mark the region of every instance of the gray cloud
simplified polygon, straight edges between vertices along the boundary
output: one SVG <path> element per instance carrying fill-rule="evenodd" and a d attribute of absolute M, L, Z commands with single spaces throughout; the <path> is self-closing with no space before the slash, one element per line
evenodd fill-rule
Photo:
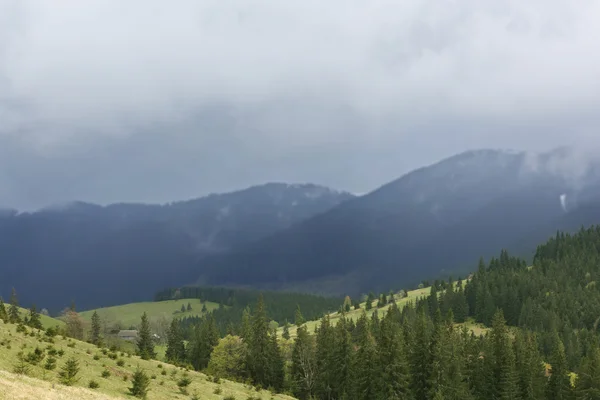
<path fill-rule="evenodd" d="M 312 181 L 359 192 L 369 190 L 413 168 L 470 147 L 505 147 L 541 150 L 572 142 L 595 143 L 598 135 L 600 96 L 600 38 L 600 4 L 590 0 L 481 1 L 391 0 L 358 1 L 182 0 L 172 3 L 156 0 L 114 0 L 49 2 L 40 0 L 0 0 L 0 204 L 29 208 L 74 199 L 107 202 L 121 200 L 164 201 L 232 189 L 270 180 Z"/>

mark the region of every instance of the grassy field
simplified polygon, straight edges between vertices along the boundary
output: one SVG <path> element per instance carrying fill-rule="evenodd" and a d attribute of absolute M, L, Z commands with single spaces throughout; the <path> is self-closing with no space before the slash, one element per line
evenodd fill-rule
<path fill-rule="evenodd" d="M 402 298 L 395 294 L 396 303 L 400 309 L 409 303 L 413 302 L 422 297 L 429 296 L 431 290 L 430 286 L 425 288 L 419 289 L 408 292 L 406 297 Z M 477 335 L 485 333 L 488 329 L 483 326 L 472 321 L 468 321 L 463 324 Z M 356 310 L 353 309 L 345 314 L 347 318 L 354 320 L 356 322 L 360 317 L 365 309 L 366 303 L 360 303 L 360 309 Z M 378 309 L 375 306 L 377 302 L 377 298 L 373 303 L 373 308 L 365 313 L 370 318 L 375 311 L 377 309 L 380 317 L 383 317 L 391 305 L 390 304 Z M 314 329 L 319 325 L 320 321 L 307 321 L 305 325 L 307 326 L 309 332 L 314 332 Z M 342 316 L 338 311 L 329 315 L 331 322 L 334 326 Z M 289 329 L 290 335 L 293 339 L 296 335 L 297 327 L 293 325 Z M 278 329 L 279 336 L 283 333 L 283 326 Z"/>
<path fill-rule="evenodd" d="M 113 322 L 118 322 L 126 329 L 131 326 L 138 326 L 141 316 L 145 311 L 148 315 L 149 319 L 164 317 L 170 321 L 174 317 L 180 318 L 194 316 L 199 316 L 203 315 L 202 310 L 204 303 L 208 311 L 218 308 L 218 304 L 209 302 L 201 303 L 200 299 L 183 299 L 181 300 L 173 300 L 157 302 L 146 302 L 134 303 L 85 311 L 79 313 L 85 320 L 90 321 L 94 311 L 97 311 L 101 318 Z M 182 306 L 187 307 L 188 303 L 191 304 L 192 310 L 183 313 L 179 312 Z"/>
<path fill-rule="evenodd" d="M 227 396 L 232 396 L 236 399 L 245 400 L 252 396 L 259 398 L 283 400 L 291 397 L 280 395 L 273 395 L 266 391 L 257 392 L 252 388 L 245 385 L 224 380 L 219 383 L 210 382 L 206 375 L 192 371 L 188 372 L 174 366 L 156 361 L 146 361 L 134 356 L 118 353 L 111 358 L 111 353 L 84 342 L 58 336 L 54 338 L 55 343 L 41 343 L 36 335 L 32 336 L 17 332 L 16 325 L 0 323 L 0 370 L 8 372 L 0 372 L 0 399 L 29 399 L 34 398 L 70 400 L 128 398 L 128 389 L 131 385 L 131 376 L 138 365 L 151 377 L 150 390 L 147 399 L 190 399 L 194 393 L 202 400 L 221 400 Z M 58 384 L 58 372 L 69 357 L 74 357 L 78 360 L 80 369 L 78 382 L 71 389 Z M 44 351 L 45 357 L 36 366 L 28 364 L 30 368 L 28 376 L 18 376 L 13 374 L 18 358 L 17 354 L 22 351 L 26 355 L 34 350 L 38 346 Z M 48 358 L 48 346 L 65 353 L 61 356 L 57 355 L 57 368 L 51 371 L 45 370 L 43 366 Z M 187 373 L 192 382 L 188 388 L 189 394 L 184 395 L 180 393 L 176 382 Z M 86 389 L 90 380 L 95 380 L 100 386 L 93 391 Z M 103 371 L 109 371 L 110 377 L 102 377 Z"/>
<path fill-rule="evenodd" d="M 42 315 L 40 315 L 40 320 L 44 329 L 45 329 L 58 326 L 59 328 L 65 326 L 64 322 L 58 319 L 52 318 L 48 316 Z M 29 314 L 29 310 L 23 308 L 19 308 L 22 319 L 25 319 Z M 8 309 L 8 304 L 7 307 Z"/>

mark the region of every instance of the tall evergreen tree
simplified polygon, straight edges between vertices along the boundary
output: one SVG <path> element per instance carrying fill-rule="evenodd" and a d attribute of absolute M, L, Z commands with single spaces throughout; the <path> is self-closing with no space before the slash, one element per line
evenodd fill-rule
<path fill-rule="evenodd" d="M 8 314 L 3 300 L 0 296 L 0 320 L 5 321 L 3 322 L 8 322 L 9 320 Z"/>
<path fill-rule="evenodd" d="M 312 398 L 315 388 L 317 378 L 316 351 L 314 338 L 308 332 L 306 325 L 297 329 L 297 334 L 292 352 L 291 376 L 294 395 L 300 399 L 303 400 Z"/>
<path fill-rule="evenodd" d="M 378 361 L 376 342 L 368 328 L 361 333 L 361 337 L 358 338 L 358 349 L 356 353 L 355 362 L 353 369 L 354 376 L 353 381 L 354 388 L 352 398 L 356 400 L 369 400 L 382 398 L 377 386 L 377 384 L 380 368 Z"/>
<path fill-rule="evenodd" d="M 494 373 L 494 384 L 493 391 L 495 399 L 512 400 L 517 398 L 517 379 L 515 369 L 515 358 L 511 339 L 507 329 L 502 311 L 498 310 L 493 317 L 491 334 L 491 339 L 493 351 L 492 356 L 495 364 Z"/>
<path fill-rule="evenodd" d="M 165 355 L 166 360 L 171 363 L 176 364 L 180 363 L 184 361 L 186 356 L 184 343 L 180 327 L 180 322 L 176 319 L 172 319 L 170 327 L 167 333 L 167 349 Z"/>
<path fill-rule="evenodd" d="M 101 346 L 102 344 L 101 329 L 101 325 L 100 318 L 97 312 L 95 310 L 91 318 L 91 326 L 90 339 L 91 343 L 97 346 Z"/>
<path fill-rule="evenodd" d="M 341 318 L 338 322 L 333 331 L 333 348 L 331 354 L 332 363 L 331 364 L 332 368 L 331 379 L 332 377 L 331 393 L 333 398 L 340 399 L 345 399 L 350 398 L 351 393 L 352 365 L 352 358 L 353 354 L 352 345 L 352 339 L 349 330 L 349 324 L 347 318 Z"/>
<path fill-rule="evenodd" d="M 43 329 L 43 328 L 40 315 L 37 311 L 35 304 L 33 304 L 30 309 L 29 311 L 29 315 L 27 323 L 30 327 L 37 329 Z"/>
<path fill-rule="evenodd" d="M 305 323 L 305 320 L 300 309 L 300 307 L 298 304 L 297 307 L 295 314 L 295 324 L 298 328 L 299 327 Z"/>
<path fill-rule="evenodd" d="M 546 400 L 567 400 L 571 399 L 572 391 L 567 363 L 564 346 L 556 330 L 553 334 L 552 344 L 553 346 L 550 362 L 550 376 L 546 388 Z"/>
<path fill-rule="evenodd" d="M 156 354 L 154 348 L 154 344 L 153 340 L 150 326 L 146 312 L 144 312 L 141 318 L 141 322 L 140 327 L 138 332 L 138 336 L 137 343 L 138 353 L 142 359 L 147 360 L 155 358 Z"/>
<path fill-rule="evenodd" d="M 578 374 L 578 378 L 576 382 L 576 392 L 575 400 L 600 400 L 600 352 L 595 345 L 591 350 L 588 356 L 583 362 L 582 366 Z"/>
<path fill-rule="evenodd" d="M 420 308 L 414 327 L 414 334 L 412 344 L 412 350 L 410 354 L 410 363 L 412 375 L 411 387 L 415 400 L 428 400 L 431 392 L 430 384 L 431 366 L 430 339 L 430 333 L 427 319 L 423 308 Z"/>
<path fill-rule="evenodd" d="M 544 375 L 545 369 L 539 354 L 536 338 L 534 334 L 529 332 L 527 333 L 518 330 L 515 335 L 514 351 L 516 358 L 517 384 L 520 397 L 523 400 L 535 400 L 543 397 L 543 391 L 546 379 Z"/>
<path fill-rule="evenodd" d="M 265 387 L 272 387 L 279 389 L 283 382 L 283 363 L 280 359 L 281 355 L 275 339 L 269 330 L 269 321 L 268 321 L 262 294 L 260 294 L 254 314 L 252 316 L 251 326 L 252 332 L 248 347 L 248 356 L 247 363 L 250 376 L 255 384 Z"/>
<path fill-rule="evenodd" d="M 290 335 L 289 328 L 289 324 L 286 318 L 284 325 L 282 334 L 282 338 L 286 340 L 289 340 L 291 336 Z"/>
<path fill-rule="evenodd" d="M 413 397 L 410 388 L 410 368 L 404 341 L 403 334 L 398 323 L 394 321 L 393 306 L 388 311 L 381 323 L 380 330 L 380 338 L 378 346 L 378 354 L 379 358 L 378 363 L 381 368 L 378 387 L 381 395 L 390 400 L 409 400 Z"/>
<path fill-rule="evenodd" d="M 13 287 L 10 300 L 10 306 L 8 312 L 8 314 L 9 322 L 14 324 L 22 322 L 21 316 L 19 310 L 19 304 L 16 291 Z"/>
<path fill-rule="evenodd" d="M 321 320 L 316 333 L 316 355 L 317 377 L 315 393 L 320 398 L 331 398 L 334 385 L 334 369 L 333 364 L 334 362 L 335 334 L 328 315 L 326 315 Z M 363 314 L 362 319 L 367 317 Z"/>

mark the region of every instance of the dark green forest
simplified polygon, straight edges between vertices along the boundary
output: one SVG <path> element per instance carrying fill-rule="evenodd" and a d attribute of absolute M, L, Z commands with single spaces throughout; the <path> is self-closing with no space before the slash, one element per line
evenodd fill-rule
<path fill-rule="evenodd" d="M 431 295 L 401 309 L 393 305 L 384 316 L 376 313 L 369 319 L 365 314 L 356 322 L 342 317 L 335 326 L 325 316 L 314 333 L 300 327 L 287 360 L 276 338 L 276 332 L 268 326 L 263 300 L 231 333 L 240 337 L 245 356 L 243 366 L 227 377 L 293 393 L 301 399 L 495 399 L 600 399 L 600 351 L 597 330 L 599 316 L 600 292 L 596 284 L 600 270 L 600 227 L 593 227 L 573 235 L 561 233 L 538 248 L 532 266 L 504 251 L 486 264 L 481 260 L 477 270 L 464 287 L 451 281 L 435 282 Z M 188 343 L 193 350 L 212 335 L 212 344 L 218 344 L 214 319 L 210 318 L 196 328 L 198 340 Z M 464 326 L 455 323 L 472 317 L 491 328 L 487 334 L 477 337 Z M 197 361 L 199 357 L 191 356 L 188 361 Z M 209 367 L 211 355 L 204 363 Z"/>
<path fill-rule="evenodd" d="M 256 307 L 259 295 L 263 296 L 264 301 L 268 308 L 270 320 L 276 321 L 279 325 L 283 325 L 287 321 L 293 322 L 298 308 L 306 320 L 318 320 L 324 315 L 338 310 L 344 298 L 319 296 L 310 294 L 275 291 L 261 291 L 249 289 L 218 287 L 189 286 L 187 287 L 166 289 L 155 294 L 154 301 L 160 301 L 178 299 L 195 298 L 216 303 L 223 305 L 219 309 L 212 311 L 219 332 L 223 335 L 240 325 L 245 311 Z M 185 327 L 184 331 L 189 332 L 189 326 L 197 325 L 200 321 L 200 317 L 188 317 L 180 320 Z"/>

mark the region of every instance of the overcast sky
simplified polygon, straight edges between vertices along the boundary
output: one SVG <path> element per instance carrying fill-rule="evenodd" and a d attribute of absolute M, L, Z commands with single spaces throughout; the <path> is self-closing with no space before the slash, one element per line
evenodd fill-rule
<path fill-rule="evenodd" d="M 412 169 L 464 150 L 483 147 L 541 150 L 564 144 L 593 142 L 600 134 L 600 2 L 589 0 L 366 0 L 172 0 L 0 0 L 0 205 L 29 209 L 76 199 L 102 203 L 122 201 L 166 202 L 273 181 L 314 182 L 354 192 L 366 192 Z"/>

